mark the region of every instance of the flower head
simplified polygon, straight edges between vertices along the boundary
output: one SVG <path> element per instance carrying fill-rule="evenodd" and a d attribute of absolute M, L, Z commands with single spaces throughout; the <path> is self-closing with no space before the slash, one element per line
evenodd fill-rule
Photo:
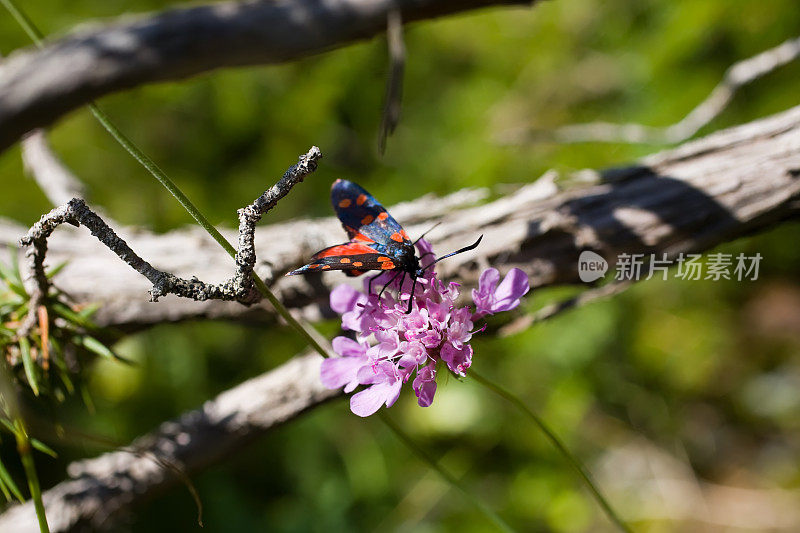
<path fill-rule="evenodd" d="M 413 377 L 412 386 L 421 407 L 431 406 L 437 387 L 437 368 L 440 362 L 453 373 L 464 377 L 472 362 L 473 352 L 470 342 L 476 332 L 474 323 L 485 315 L 512 309 L 519 305 L 520 299 L 529 289 L 527 277 L 520 269 L 512 269 L 498 288 L 499 272 L 491 267 L 481 275 L 478 289 L 471 291 L 476 310 L 456 304 L 460 291 L 460 284 L 441 282 L 431 266 L 417 280 L 416 287 L 408 275 L 395 276 L 396 272 L 383 272 L 373 279 L 372 288 L 387 286 L 382 294 L 369 293 L 369 279 L 364 284 L 364 292 L 360 292 L 348 285 L 340 285 L 332 291 L 330 299 L 331 308 L 342 315 L 342 327 L 355 333 L 356 341 L 342 336 L 334 339 L 333 348 L 340 357 L 327 359 L 322 363 L 321 376 L 323 385 L 329 388 L 343 387 L 348 394 L 360 385 L 366 387 L 351 397 L 350 406 L 352 412 L 362 417 L 371 415 L 384 405 L 389 407 L 395 403 L 403 385 Z M 417 244 L 422 268 L 429 267 L 435 260 L 431 245 L 421 238 Z M 409 297 L 412 309 L 407 313 Z M 396 299 L 392 291 L 399 293 Z"/>

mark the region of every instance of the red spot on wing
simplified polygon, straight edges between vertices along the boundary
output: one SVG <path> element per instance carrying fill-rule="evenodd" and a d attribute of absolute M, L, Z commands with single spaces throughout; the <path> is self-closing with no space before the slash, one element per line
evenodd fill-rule
<path fill-rule="evenodd" d="M 346 198 L 344 199 L 342 199 L 338 204 L 339 207 L 342 208 L 346 208 L 350 206 L 352 202 L 350 199 Z"/>
<path fill-rule="evenodd" d="M 366 236 L 361 233 L 355 233 L 354 231 L 355 235 L 354 234 L 352 238 L 358 241 L 362 241 L 368 243 L 374 243 L 375 241 Z"/>
<path fill-rule="evenodd" d="M 378 220 L 382 221 L 387 219 L 389 215 L 388 214 L 385 210 L 377 215 Z"/>
<path fill-rule="evenodd" d="M 339 259 L 340 263 L 344 263 L 346 264 L 351 262 L 352 261 L 348 258 L 346 257 L 342 257 L 340 258 Z"/>
<path fill-rule="evenodd" d="M 356 202 L 359 206 L 364 204 L 367 200 L 367 196 L 364 194 L 360 194 L 357 198 Z"/>
<path fill-rule="evenodd" d="M 364 264 L 362 262 L 358 261 L 354 262 L 351 264 L 355 267 L 360 267 Z"/>
<path fill-rule="evenodd" d="M 408 235 L 404 229 L 401 229 L 400 232 L 400 234 L 404 239 L 409 240 L 411 240 L 410 239 Z"/>
<path fill-rule="evenodd" d="M 366 215 L 363 219 L 362 217 L 361 224 L 363 225 L 367 225 L 371 223 L 374 219 L 375 218 L 371 215 Z"/>
<path fill-rule="evenodd" d="M 361 243 L 349 243 L 346 244 L 335 246 L 329 248 L 321 251 L 314 256 L 317 258 L 343 256 L 363 254 L 376 254 L 377 251 Z"/>
<path fill-rule="evenodd" d="M 403 237 L 400 232 L 395 232 L 389 237 L 393 240 L 397 242 L 401 242 L 403 241 Z"/>
<path fill-rule="evenodd" d="M 395 268 L 395 264 L 391 261 L 385 261 L 381 263 L 381 269 L 390 270 Z"/>
<path fill-rule="evenodd" d="M 381 256 L 377 258 L 378 263 L 379 262 L 387 262 L 392 260 L 388 257 L 384 256 Z"/>

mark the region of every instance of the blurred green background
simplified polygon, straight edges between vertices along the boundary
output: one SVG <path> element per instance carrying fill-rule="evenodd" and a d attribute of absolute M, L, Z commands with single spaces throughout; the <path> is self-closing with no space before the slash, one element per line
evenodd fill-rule
<path fill-rule="evenodd" d="M 378 39 L 287 65 L 216 72 L 183 82 L 150 86 L 107 97 L 100 102 L 119 127 L 152 157 L 214 223 L 234 226 L 236 209 L 252 200 L 313 143 L 326 154 L 318 172 L 269 213 L 269 221 L 331 214 L 326 193 L 333 178 L 356 180 L 388 205 L 430 192 L 447 193 L 465 187 L 531 182 L 548 169 L 600 168 L 625 163 L 660 147 L 610 144 L 501 146 L 493 140 L 500 132 L 527 125 L 545 128 L 592 120 L 667 125 L 680 119 L 709 93 L 729 65 L 800 34 L 798 1 L 553 0 L 531 9 L 496 9 L 412 25 L 405 34 L 408 53 L 401 123 L 382 157 L 376 149 L 387 65 L 385 40 Z M 674 459 L 673 470 L 660 476 L 682 475 L 697 487 L 739 487 L 800 498 L 800 224 L 791 221 L 769 232 L 720 247 L 722 253 L 762 253 L 761 276 L 750 282 L 653 281 L 641 283 L 612 300 L 594 304 L 505 339 L 475 340 L 475 369 L 508 386 L 544 417 L 601 479 L 612 501 L 644 531 L 728 530 L 725 524 L 681 520 L 656 494 L 647 501 L 652 479 L 628 486 L 623 483 L 642 456 L 663 454 Z M 356 418 L 341 400 L 308 414 L 194 478 L 204 504 L 207 531 L 487 531 L 491 526 L 472 505 L 419 462 L 377 420 Z M 389 414 L 520 531 L 594 531 L 611 527 L 575 477 L 532 424 L 474 383 L 451 379 L 440 387 L 433 407 L 421 409 L 407 390 Z M 287 329 L 254 328 L 227 323 L 164 325 L 122 340 L 117 350 L 138 362 L 134 368 L 99 360 L 88 377 L 97 412 L 91 415 L 76 398 L 42 413 L 43 419 L 126 442 L 245 379 L 273 368 L 304 348 L 302 341 Z M 182 208 L 114 142 L 85 109 L 60 122 L 50 136 L 56 150 L 89 187 L 91 203 L 102 206 L 119 221 L 163 231 L 192 222 Z M 799 62 L 795 62 L 742 89 L 727 110 L 700 134 L 784 110 L 798 103 Z M 161 1 L 27 0 L 23 6 L 46 34 L 62 34 L 85 21 L 181 4 Z M 32 181 L 23 175 L 18 147 L 0 155 L 0 214 L 29 225 L 51 207 Z M 138 532 L 188 530 L 196 527 L 193 502 L 185 489 L 177 489 L 135 512 L 120 528 Z M 105 451 L 89 442 L 58 445 L 59 459 L 37 456 L 45 487 L 62 480 L 67 462 Z M 10 16 L 0 10 L 0 54 L 29 44 Z M 524 304 L 529 310 L 575 293 L 575 288 L 537 290 Z M 14 457 L 10 442 L 2 441 L 3 457 Z M 336 323 L 320 326 L 333 335 Z"/>

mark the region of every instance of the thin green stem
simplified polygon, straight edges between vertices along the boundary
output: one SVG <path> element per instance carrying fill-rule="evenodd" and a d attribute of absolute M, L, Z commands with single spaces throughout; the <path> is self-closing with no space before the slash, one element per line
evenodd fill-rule
<path fill-rule="evenodd" d="M 503 387 L 478 374 L 474 369 L 470 369 L 469 376 L 482 385 L 514 405 L 534 422 L 558 451 L 563 455 L 569 464 L 573 467 L 583 480 L 596 500 L 605 512 L 610 520 L 623 532 L 630 533 L 630 528 L 619 516 L 614 510 L 598 488 L 587 468 L 572 454 L 561 440 L 547 424 L 515 395 Z"/>
<path fill-rule="evenodd" d="M 18 452 L 21 458 L 35 510 L 38 520 L 41 533 L 49 533 L 49 528 L 45 512 L 40 485 L 33 458 L 30 438 L 22 418 L 17 418 L 14 424 L 16 429 L 15 434 Z"/>
<path fill-rule="evenodd" d="M 41 47 L 44 36 L 40 31 L 27 16 L 15 3 L 14 0 L 0 0 L 0 1 L 27 34 L 32 41 L 39 47 Z"/>
<path fill-rule="evenodd" d="M 378 414 L 382 420 L 402 443 L 406 445 L 420 460 L 426 463 L 442 477 L 446 482 L 459 491 L 476 505 L 481 512 L 491 521 L 496 525 L 498 529 L 507 533 L 514 531 L 501 517 L 467 489 L 462 482 L 448 472 L 433 458 L 424 450 L 390 418 L 382 410 Z"/>
<path fill-rule="evenodd" d="M 120 145 L 154 177 L 181 205 L 208 234 L 230 255 L 235 258 L 236 254 L 236 249 L 209 221 L 202 213 L 152 159 L 145 154 L 112 123 L 110 118 L 93 102 L 87 105 L 95 117 Z M 328 352 L 322 345 L 311 331 L 312 326 L 300 322 L 292 316 L 288 310 L 255 272 L 251 272 L 257 289 L 268 300 L 279 315 L 292 327 L 301 334 L 313 349 L 324 357 L 328 357 Z M 37 46 L 42 47 L 43 34 L 27 16 L 16 4 L 14 0 L 0 0 Z"/>

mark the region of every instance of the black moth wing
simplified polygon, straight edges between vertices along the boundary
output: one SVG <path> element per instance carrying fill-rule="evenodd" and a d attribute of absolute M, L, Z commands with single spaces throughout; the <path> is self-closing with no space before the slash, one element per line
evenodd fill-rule
<path fill-rule="evenodd" d="M 411 241 L 402 227 L 371 194 L 355 183 L 340 179 L 333 184 L 331 191 L 331 202 L 336 213 L 349 237 L 355 241 L 367 242 L 372 241 L 383 245 L 392 244 L 400 244 L 411 245 Z"/>
<path fill-rule="evenodd" d="M 379 252 L 362 242 L 351 242 L 322 249 L 314 255 L 310 263 L 286 275 L 293 275 L 308 272 L 316 272 L 330 270 L 342 270 L 349 275 L 359 275 L 369 270 L 392 270 L 398 268 L 392 258 Z"/>

